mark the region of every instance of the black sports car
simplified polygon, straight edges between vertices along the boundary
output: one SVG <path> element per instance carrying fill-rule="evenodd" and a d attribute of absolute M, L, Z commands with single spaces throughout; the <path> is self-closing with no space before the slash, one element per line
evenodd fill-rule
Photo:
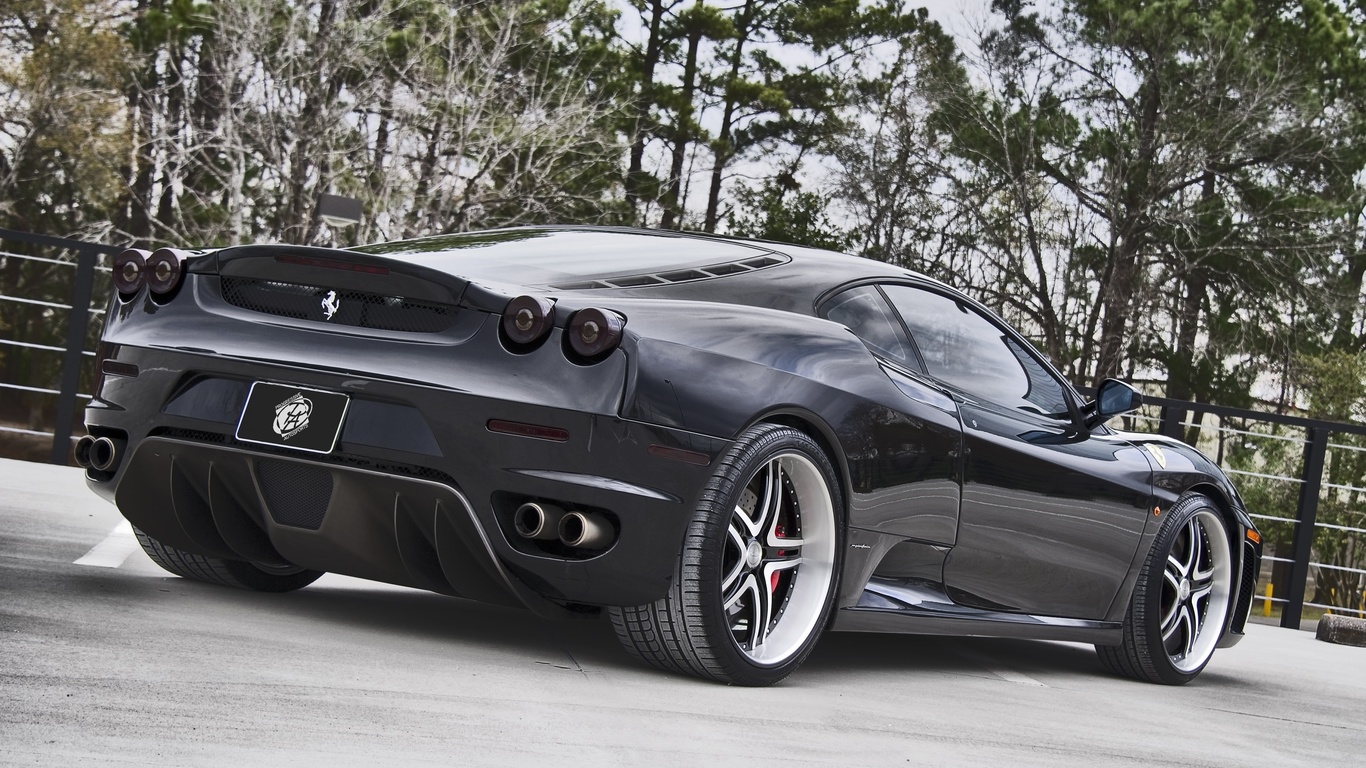
<path fill-rule="evenodd" d="M 1116 432 L 1104 422 L 1139 405 L 1137 392 L 1113 379 L 1088 403 L 1021 336 L 980 305 L 939 282 L 887 264 L 796 246 L 658 231 L 557 227 L 476 232 L 339 250 L 259 244 L 200 253 L 128 250 L 119 255 L 101 352 L 101 381 L 76 452 L 93 489 L 118 504 L 153 561 L 183 577 L 261 591 L 297 590 L 330 571 L 558 616 L 607 613 L 627 650 L 659 668 L 745 685 L 776 683 L 800 665 L 825 629 L 1060 639 L 1094 643 L 1105 666 L 1124 675 L 1174 685 L 1194 678 L 1218 648 L 1240 640 L 1259 566 L 1260 538 L 1225 474 L 1195 449 L 1162 437 Z"/>

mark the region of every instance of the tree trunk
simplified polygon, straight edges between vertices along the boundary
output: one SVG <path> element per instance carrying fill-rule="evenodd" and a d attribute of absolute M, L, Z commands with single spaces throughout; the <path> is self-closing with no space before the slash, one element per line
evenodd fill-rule
<path fill-rule="evenodd" d="M 695 97 L 697 73 L 697 62 L 702 34 L 701 26 L 697 26 L 689 30 L 687 38 L 688 44 L 679 110 L 672 135 L 673 149 L 661 227 L 665 229 L 680 228 L 683 215 L 682 178 L 688 145 L 693 137 L 692 125 L 693 101 Z"/>
<path fill-rule="evenodd" d="M 151 230 L 150 214 L 156 159 L 152 142 L 156 109 L 154 92 L 158 83 L 155 56 L 146 51 L 138 51 L 145 58 L 125 92 L 130 114 L 130 143 L 134 151 L 129 170 L 129 186 L 119 205 L 123 220 L 120 225 L 132 239 L 131 246 L 144 247 L 149 245 Z M 162 0 L 139 0 L 134 13 L 135 25 L 143 20 L 150 9 L 160 10 L 163 4 Z"/>
<path fill-rule="evenodd" d="M 166 110 L 163 116 L 163 153 L 162 182 L 157 210 L 157 218 L 163 233 L 174 231 L 175 192 L 181 151 L 182 112 L 185 99 L 185 83 L 183 71 L 183 49 L 178 45 L 173 47 L 168 44 L 170 84 L 167 97 Z M 166 239 L 165 233 L 157 239 Z"/>
<path fill-rule="evenodd" d="M 625 197 L 634 217 L 637 213 L 638 205 L 644 183 L 643 158 L 646 141 L 645 130 L 653 103 L 654 75 L 661 56 L 661 25 L 666 8 L 663 0 L 652 0 L 648 39 L 642 66 L 640 89 L 635 104 L 635 115 L 628 171 L 625 181 Z"/>
<path fill-rule="evenodd" d="M 422 213 L 430 203 L 427 199 L 434 175 L 443 132 L 445 127 L 443 116 L 439 115 L 428 136 L 426 150 L 421 161 L 418 179 L 408 219 L 408 225 L 404 237 L 409 239 L 423 233 Z"/>
<path fill-rule="evenodd" d="M 316 194 L 310 194 L 308 182 L 313 166 L 311 151 L 315 132 L 323 129 L 318 120 L 324 99 L 329 92 L 334 75 L 325 83 L 311 82 L 298 124 L 293 127 L 297 132 L 291 159 L 289 179 L 289 199 L 280 232 L 283 241 L 298 244 L 307 244 L 314 230 L 312 211 Z M 329 49 L 329 40 L 336 17 L 336 5 L 334 0 L 322 0 L 319 8 L 318 31 L 312 47 L 313 61 L 321 65 Z"/>
<path fill-rule="evenodd" d="M 1177 324 L 1173 352 L 1175 364 L 1169 361 L 1168 370 L 1167 396 L 1174 399 L 1191 400 L 1209 393 L 1196 393 L 1193 368 L 1197 355 L 1197 340 L 1202 310 L 1204 306 L 1209 283 L 1209 274 L 1207 269 L 1199 263 L 1189 263 L 1186 267 L 1182 280 L 1184 291 L 1176 320 Z M 1201 199 L 1206 205 L 1214 199 L 1216 178 L 1213 171 L 1206 171 L 1202 182 Z M 1193 256 L 1199 260 L 1200 252 L 1196 247 Z M 1203 234 L 1198 232 L 1194 235 L 1198 238 Z"/>
<path fill-rule="evenodd" d="M 731 83 L 738 79 L 743 60 L 743 50 L 749 34 L 754 12 L 753 0 L 747 0 L 738 16 L 736 27 L 736 40 L 730 56 L 728 78 L 723 87 L 724 103 L 722 122 L 716 138 L 707 205 L 703 228 L 707 232 L 715 232 L 719 217 L 719 204 L 724 171 L 734 156 L 734 143 L 732 139 L 732 132 L 737 104 L 731 93 Z"/>
<path fill-rule="evenodd" d="M 1111 260 L 1109 278 L 1104 288 L 1103 310 L 1096 368 L 1093 379 L 1096 387 L 1106 378 L 1119 376 L 1123 359 L 1128 354 L 1127 345 L 1130 335 L 1133 310 L 1140 298 L 1140 253 L 1146 242 L 1150 206 L 1153 202 L 1150 188 L 1153 163 L 1157 147 L 1156 135 L 1161 113 L 1161 93 L 1157 73 L 1149 73 L 1141 92 L 1139 110 L 1139 144 L 1137 153 L 1121 181 L 1122 213 L 1118 218 L 1118 238 L 1110 252 Z"/>
<path fill-rule="evenodd" d="M 224 186 L 220 176 L 222 169 L 218 168 L 218 142 L 222 140 L 219 129 L 229 105 L 229 101 L 219 47 L 214 32 L 205 32 L 197 52 L 195 97 L 191 112 L 191 121 L 196 137 L 193 157 L 185 184 L 203 199 L 208 199 L 212 193 Z"/>
<path fill-rule="evenodd" d="M 370 175 L 370 186 L 373 191 L 382 187 L 385 174 L 385 164 L 389 146 L 390 124 L 393 118 L 392 102 L 395 86 L 394 82 L 390 80 L 382 98 L 378 113 L 379 120 L 372 157 Z"/>
<path fill-rule="evenodd" d="M 1362 211 L 1357 212 L 1357 232 L 1353 235 L 1351 243 L 1352 251 L 1347 257 L 1347 268 L 1343 280 L 1341 307 L 1338 311 L 1331 343 L 1334 348 L 1360 351 L 1366 351 L 1366 335 L 1358 336 L 1354 333 L 1354 326 L 1357 320 L 1357 314 L 1361 308 L 1363 281 L 1366 276 L 1366 245 L 1358 245 L 1361 237 Z"/>

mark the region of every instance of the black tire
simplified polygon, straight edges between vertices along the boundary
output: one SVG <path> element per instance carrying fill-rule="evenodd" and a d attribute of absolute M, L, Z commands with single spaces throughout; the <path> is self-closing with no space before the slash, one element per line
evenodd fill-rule
<path fill-rule="evenodd" d="M 607 610 L 620 640 L 627 651 L 660 669 L 737 685 L 760 686 L 775 684 L 793 672 L 808 656 L 829 621 L 837 585 L 843 545 L 843 501 L 835 469 L 816 441 L 800 431 L 776 425 L 758 425 L 744 432 L 721 458 L 702 495 L 687 531 L 674 582 L 667 596 L 653 604 Z"/>
<path fill-rule="evenodd" d="M 1117 674 L 1158 684 L 1183 685 L 1196 677 L 1206 667 L 1222 635 L 1231 608 L 1235 553 L 1222 513 L 1213 501 L 1203 495 L 1190 494 L 1183 497 L 1169 509 L 1140 572 L 1123 625 L 1122 644 L 1096 647 L 1103 666 Z"/>
<path fill-rule="evenodd" d="M 209 557 L 185 552 L 162 543 L 134 527 L 137 540 L 151 560 L 170 573 L 187 579 L 252 591 L 281 593 L 299 589 L 312 583 L 322 576 L 323 572 L 288 566 L 280 566 Z"/>

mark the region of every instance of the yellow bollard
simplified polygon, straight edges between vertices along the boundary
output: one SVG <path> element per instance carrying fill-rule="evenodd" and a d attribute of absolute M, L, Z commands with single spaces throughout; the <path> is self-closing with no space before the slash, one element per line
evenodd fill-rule
<path fill-rule="evenodd" d="M 1269 581 L 1266 586 L 1266 591 L 1263 608 L 1263 614 L 1266 618 L 1271 616 L 1271 611 L 1273 592 L 1273 586 Z"/>

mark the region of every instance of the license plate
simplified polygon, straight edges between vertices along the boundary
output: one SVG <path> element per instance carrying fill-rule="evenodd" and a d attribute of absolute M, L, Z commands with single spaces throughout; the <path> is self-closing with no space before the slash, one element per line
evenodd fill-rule
<path fill-rule="evenodd" d="M 350 399 L 344 394 L 273 383 L 255 382 L 250 391 L 235 435 L 240 441 L 286 447 L 313 453 L 330 453 L 336 444 Z"/>

